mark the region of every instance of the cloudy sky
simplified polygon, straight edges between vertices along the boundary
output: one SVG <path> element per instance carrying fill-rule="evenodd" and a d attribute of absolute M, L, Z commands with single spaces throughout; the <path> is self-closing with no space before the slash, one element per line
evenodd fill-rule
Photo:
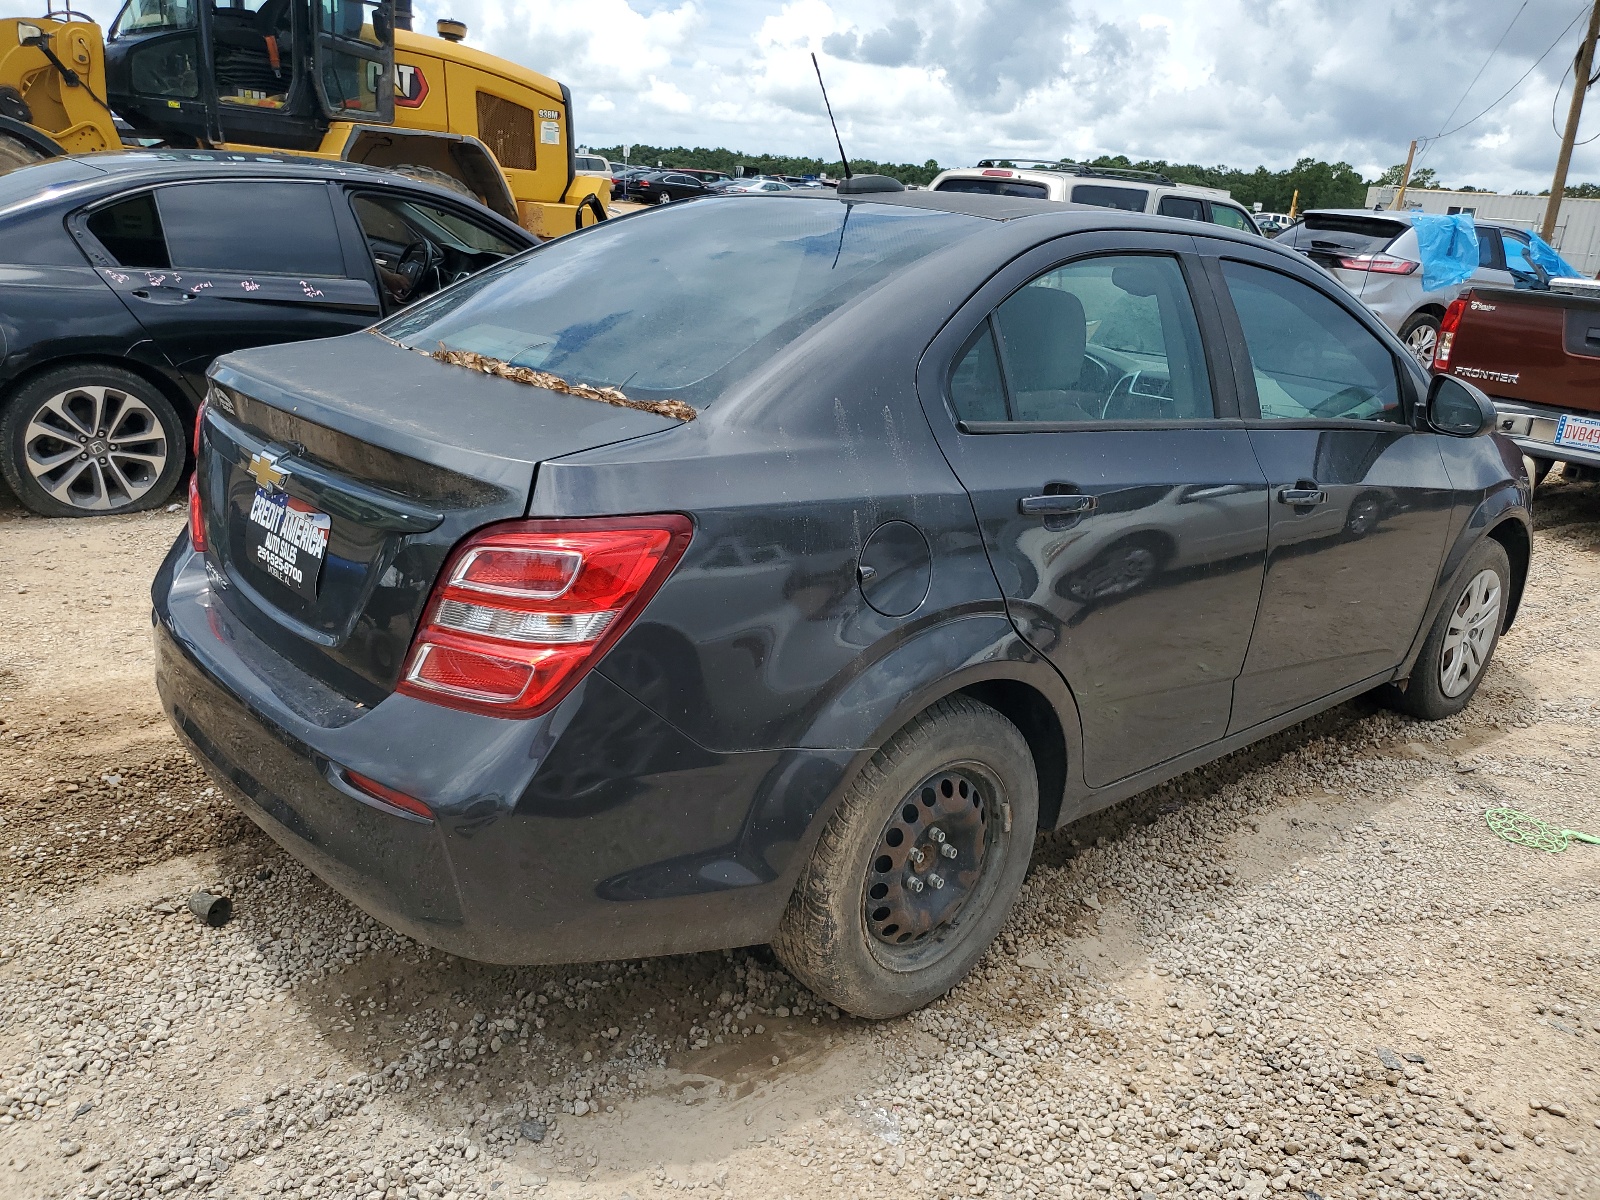
<path fill-rule="evenodd" d="M 1445 131 L 1487 107 L 1550 50 L 1519 88 L 1485 117 L 1431 147 L 1425 161 L 1449 183 L 1537 190 L 1548 185 L 1558 141 L 1551 127 L 1551 100 L 1583 34 L 1582 0 L 1156 0 L 418 0 L 419 31 L 446 14 L 469 22 L 469 42 L 552 74 L 574 90 L 580 139 L 598 145 L 630 141 L 828 155 L 832 149 L 807 52 L 818 51 L 850 154 L 889 160 L 963 164 L 990 153 L 1074 157 L 1099 153 L 1279 168 L 1304 155 L 1349 161 L 1369 176 L 1402 159 L 1409 139 Z M 1573 179 L 1600 179 L 1600 143 L 1577 152 Z M 1504 43 L 1468 91 L 1502 33 Z M 1587 124 L 1600 132 L 1600 100 Z"/>

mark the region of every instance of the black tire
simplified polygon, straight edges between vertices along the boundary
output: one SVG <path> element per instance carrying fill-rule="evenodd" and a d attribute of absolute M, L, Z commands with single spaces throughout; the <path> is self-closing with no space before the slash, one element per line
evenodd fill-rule
<path fill-rule="evenodd" d="M 1024 879 L 1038 822 L 1038 788 L 1033 759 L 1021 732 L 994 709 L 959 695 L 939 702 L 904 727 L 873 756 L 830 817 L 782 919 L 772 948 L 787 970 L 819 996 L 857 1017 L 888 1018 L 911 1011 L 947 992 L 967 974 L 1002 927 Z M 920 870 L 927 899 L 900 888 L 906 904 L 947 906 L 928 928 L 910 937 L 888 919 L 883 879 L 908 880 Z M 954 881 L 948 898 L 935 875 L 940 871 Z M 931 852 L 931 866 L 912 866 L 912 857 Z"/>
<path fill-rule="evenodd" d="M 1433 359 L 1442 318 L 1433 313 L 1421 312 L 1414 315 L 1401 327 L 1399 338 L 1424 367 L 1430 366 Z"/>
<path fill-rule="evenodd" d="M 1486 675 L 1504 620 L 1510 592 L 1511 571 L 1507 552 L 1498 542 L 1486 538 L 1469 554 L 1452 587 L 1449 601 L 1441 608 L 1403 690 L 1391 684 L 1384 696 L 1394 708 L 1423 720 L 1438 721 L 1463 711 Z M 1472 620 L 1476 605 L 1473 590 L 1484 573 L 1491 572 L 1498 579 L 1492 619 Z M 1477 664 L 1471 678 L 1457 691 L 1446 685 L 1446 675 L 1454 664 L 1475 659 Z M 1458 620 L 1481 630 L 1480 636 L 1467 635 L 1466 644 L 1450 645 L 1451 625 Z"/>
<path fill-rule="evenodd" d="M 439 170 L 418 164 L 399 164 L 386 169 L 413 180 L 429 184 L 470 198 L 481 203 L 483 199 L 462 181 Z"/>
<path fill-rule="evenodd" d="M 82 364 L 51 369 L 31 380 L 9 398 L 0 417 L 0 472 L 25 506 L 41 515 L 55 517 L 95 516 L 148 510 L 167 502 L 185 469 L 187 449 L 184 424 L 166 395 L 142 377 L 110 365 Z M 80 454 L 67 457 L 75 441 L 84 446 Z M 95 428 L 109 419 L 111 427 Z"/>
<path fill-rule="evenodd" d="M 33 145 L 0 131 L 0 176 L 44 160 L 48 157 Z"/>

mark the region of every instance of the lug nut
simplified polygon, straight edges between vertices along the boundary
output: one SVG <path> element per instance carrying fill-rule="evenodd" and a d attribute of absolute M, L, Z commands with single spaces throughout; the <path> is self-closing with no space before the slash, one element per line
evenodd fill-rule
<path fill-rule="evenodd" d="M 909 855 L 910 860 L 915 866 L 920 868 L 923 864 L 926 856 L 920 848 L 913 848 Z"/>
<path fill-rule="evenodd" d="M 78 439 L 80 443 L 86 443 L 88 439 L 85 435 L 78 435 Z"/>
<path fill-rule="evenodd" d="M 957 855 L 957 850 L 953 845 L 946 843 L 941 846 L 941 854 L 947 858 L 954 859 Z"/>
<path fill-rule="evenodd" d="M 946 839 L 946 835 L 942 829 L 936 827 L 929 830 L 929 836 L 931 840 L 937 843 L 944 843 Z"/>
<path fill-rule="evenodd" d="M 912 891 L 916 893 L 921 893 L 924 889 L 924 884 L 922 880 L 915 876 L 911 876 L 906 881 L 907 887 Z M 940 885 L 942 887 L 942 880 Z"/>
<path fill-rule="evenodd" d="M 942 889 L 945 883 L 942 877 L 936 874 L 930 874 L 928 877 L 928 883 L 936 889 Z"/>
<path fill-rule="evenodd" d="M 85 454 L 78 455 L 79 461 L 87 461 L 89 455 Z"/>

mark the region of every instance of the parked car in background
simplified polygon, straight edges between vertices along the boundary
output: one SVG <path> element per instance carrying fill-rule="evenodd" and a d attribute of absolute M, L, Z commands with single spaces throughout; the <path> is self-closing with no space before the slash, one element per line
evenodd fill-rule
<path fill-rule="evenodd" d="M 647 204 L 658 204 L 676 200 L 690 199 L 709 194 L 713 191 L 713 186 L 700 178 L 680 171 L 670 170 L 653 170 L 638 175 L 625 182 L 626 198 Z"/>
<path fill-rule="evenodd" d="M 1095 167 L 1076 163 L 1044 163 L 1029 167 L 997 165 L 1010 160 L 981 160 L 977 167 L 943 171 L 931 183 L 928 190 L 1035 198 L 1192 219 L 1252 233 L 1260 233 L 1249 213 L 1223 190 L 1179 184 L 1158 173 Z"/>
<path fill-rule="evenodd" d="M 538 242 L 534 236 L 465 196 L 387 171 L 306 158 L 172 150 L 49 160 L 0 177 L 0 471 L 26 507 L 44 515 L 70 516 L 141 510 L 164 503 L 184 470 L 193 416 L 205 391 L 205 371 L 217 355 L 245 347 L 345 334 Z"/>
<path fill-rule="evenodd" d="M 712 184 L 733 178 L 728 172 L 714 169 L 684 168 L 670 168 L 691 176 L 707 184 Z"/>
<path fill-rule="evenodd" d="M 1250 214 L 1257 227 L 1265 236 L 1276 237 L 1290 227 L 1295 221 L 1288 214 L 1262 211 Z"/>
<path fill-rule="evenodd" d="M 717 190 L 722 192 L 759 193 L 785 192 L 795 190 L 790 184 L 779 179 L 762 177 L 729 180 L 717 186 Z"/>
<path fill-rule="evenodd" d="M 1499 414 L 1497 431 L 1511 439 L 1529 460 L 1531 479 L 1537 485 L 1557 462 L 1600 476 L 1600 282 L 1583 279 L 1554 279 L 1547 290 L 1474 287 L 1450 303 L 1442 322 L 1433 370 L 1473 382 L 1489 393 Z"/>
<path fill-rule="evenodd" d="M 1441 321 L 1449 303 L 1468 288 L 1476 286 L 1513 286 L 1517 280 L 1511 268 L 1521 266 L 1526 274 L 1534 270 L 1527 263 L 1528 233 L 1510 224 L 1474 219 L 1479 245 L 1479 267 L 1467 283 L 1425 292 L 1419 247 L 1410 212 L 1355 209 L 1318 209 L 1305 212 L 1297 223 L 1274 240 L 1324 267 L 1396 332 L 1424 367 L 1432 362 Z"/>
<path fill-rule="evenodd" d="M 613 163 L 611 197 L 615 200 L 628 198 L 626 190 L 629 181 L 649 173 L 655 169 L 639 166 L 620 166 Z"/>
<path fill-rule="evenodd" d="M 1426 374 L 1379 320 L 1305 258 L 1250 233 L 993 196 L 922 192 L 719 196 L 557 240 L 348 338 L 231 354 L 213 367 L 190 521 L 153 583 L 158 690 L 173 726 L 227 796 L 331 886 L 398 930 L 455 954 L 507 964 L 633 957 L 771 942 L 787 970 L 824 1000 L 865 1017 L 891 1017 L 941 996 L 984 954 L 1017 897 L 1038 829 L 1052 829 L 1374 688 L 1413 715 L 1436 720 L 1466 706 L 1519 602 L 1531 541 L 1521 462 L 1471 385 Z M 548 388 L 463 369 L 416 351 L 477 352 L 544 373 Z"/>
<path fill-rule="evenodd" d="M 613 165 L 602 156 L 586 153 L 579 153 L 574 155 L 574 165 L 575 173 L 579 175 L 597 176 L 609 178 L 613 175 Z"/>

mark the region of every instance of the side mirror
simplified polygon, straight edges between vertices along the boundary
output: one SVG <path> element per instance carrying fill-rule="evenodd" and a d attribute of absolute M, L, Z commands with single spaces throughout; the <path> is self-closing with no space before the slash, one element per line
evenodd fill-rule
<path fill-rule="evenodd" d="M 1485 393 L 1476 387 L 1450 375 L 1437 375 L 1432 380 L 1427 396 L 1425 418 L 1428 427 L 1441 434 L 1470 438 L 1493 430 L 1498 419 L 1494 404 Z"/>

